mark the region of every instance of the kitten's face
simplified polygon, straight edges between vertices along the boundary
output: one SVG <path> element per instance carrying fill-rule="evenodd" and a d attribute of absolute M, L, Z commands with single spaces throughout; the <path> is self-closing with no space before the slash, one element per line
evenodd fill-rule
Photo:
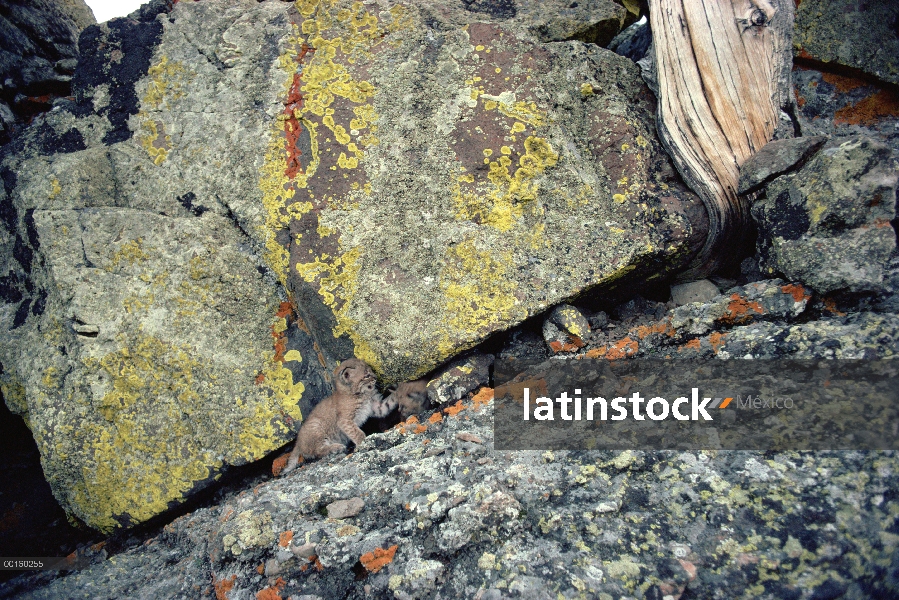
<path fill-rule="evenodd" d="M 335 384 L 338 389 L 353 395 L 359 395 L 370 396 L 376 393 L 376 380 L 373 371 L 367 364 L 360 360 L 356 359 L 349 359 L 341 363 L 335 371 Z"/>
<path fill-rule="evenodd" d="M 428 409 L 430 405 L 427 395 L 425 380 L 417 380 L 419 381 L 408 382 L 400 384 L 390 396 L 389 399 L 398 406 L 401 416 L 405 419 L 412 415 L 418 414 Z"/>

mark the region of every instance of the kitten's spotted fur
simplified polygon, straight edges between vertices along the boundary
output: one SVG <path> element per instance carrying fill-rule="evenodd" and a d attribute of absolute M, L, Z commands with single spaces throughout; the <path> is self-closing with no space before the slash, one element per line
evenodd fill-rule
<path fill-rule="evenodd" d="M 397 405 L 389 400 L 384 400 L 377 391 L 374 373 L 366 363 L 357 359 L 349 359 L 341 363 L 334 371 L 334 393 L 316 406 L 302 424 L 294 448 L 281 474 L 285 474 L 295 469 L 301 456 L 305 459 L 318 458 L 331 453 L 345 450 L 349 440 L 358 446 L 364 439 L 366 434 L 359 428 L 370 416 L 384 417 Z"/>

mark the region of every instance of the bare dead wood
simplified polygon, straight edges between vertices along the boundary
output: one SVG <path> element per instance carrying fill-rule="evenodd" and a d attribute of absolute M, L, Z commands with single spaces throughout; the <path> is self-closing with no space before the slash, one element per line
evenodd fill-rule
<path fill-rule="evenodd" d="M 790 100 L 791 41 L 794 0 L 651 0 L 650 7 L 656 76 L 659 90 L 658 120 L 660 137 L 685 181 L 703 199 L 709 214 L 710 227 L 707 241 L 689 272 L 682 275 L 684 279 L 700 278 L 733 263 L 750 227 L 749 199 L 737 196 L 739 166 L 773 138 L 781 110 Z"/>

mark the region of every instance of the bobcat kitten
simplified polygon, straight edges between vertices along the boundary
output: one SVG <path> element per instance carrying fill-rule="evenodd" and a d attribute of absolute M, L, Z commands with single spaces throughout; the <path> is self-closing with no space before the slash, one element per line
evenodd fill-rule
<path fill-rule="evenodd" d="M 418 380 L 399 384 L 393 392 L 386 398 L 386 403 L 397 406 L 403 419 L 407 419 L 409 416 L 423 412 L 431 407 L 428 397 L 426 388 L 427 384 L 427 380 Z"/>
<path fill-rule="evenodd" d="M 334 371 L 335 390 L 333 394 L 315 406 L 300 428 L 295 446 L 281 474 L 285 474 L 295 469 L 301 456 L 306 459 L 317 458 L 346 449 L 347 439 L 358 445 L 364 440 L 365 434 L 359 427 L 372 415 L 380 417 L 386 416 L 396 405 L 382 399 L 376 388 L 376 381 L 372 369 L 364 362 L 354 358 L 342 362 Z"/>

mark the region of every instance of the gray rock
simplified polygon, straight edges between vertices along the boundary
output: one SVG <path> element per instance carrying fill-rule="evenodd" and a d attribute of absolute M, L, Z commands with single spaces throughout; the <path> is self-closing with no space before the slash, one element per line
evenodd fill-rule
<path fill-rule="evenodd" d="M 896 248 L 896 234 L 890 222 L 896 218 L 896 195 L 899 167 L 897 153 L 878 141 L 862 137 L 833 139 L 813 159 L 797 172 L 779 177 L 768 186 L 765 197 L 753 204 L 752 213 L 759 229 L 758 248 L 761 270 L 765 273 L 781 273 L 791 280 L 801 281 L 822 295 L 837 291 L 875 293 L 883 291 L 885 267 Z"/>
<path fill-rule="evenodd" d="M 488 383 L 490 376 L 490 369 L 493 364 L 493 355 L 475 352 L 469 355 L 461 357 L 442 369 L 435 377 L 428 381 L 427 388 L 428 398 L 430 402 L 438 406 L 452 403 L 462 398 L 470 392 Z"/>
<path fill-rule="evenodd" d="M 840 65 L 828 63 L 813 63 L 799 65 L 792 73 L 796 102 L 796 124 L 804 136 L 825 135 L 831 137 L 863 136 L 872 137 L 899 151 L 899 138 L 896 134 L 899 121 L 896 96 L 890 84 L 851 71 L 847 73 Z"/>
<path fill-rule="evenodd" d="M 895 29 L 899 13 L 899 4 L 888 0 L 859 3 L 852 0 L 803 0 L 796 8 L 793 39 L 794 55 L 800 58 L 809 58 L 819 61 L 843 65 L 857 69 L 891 83 L 899 83 L 899 41 Z"/>
<path fill-rule="evenodd" d="M 299 546 L 292 547 L 293 554 L 300 558 L 308 559 L 317 553 L 316 544 L 310 542 Z"/>
<path fill-rule="evenodd" d="M 609 322 L 609 317 L 607 313 L 603 311 L 598 311 L 591 314 L 587 317 L 591 330 L 598 330 L 604 328 Z"/>
<path fill-rule="evenodd" d="M 608 0 L 584 0 L 576 2 L 564 0 L 461 0 L 421 0 L 418 4 L 428 11 L 439 16 L 440 20 L 459 27 L 475 21 L 497 23 L 520 36 L 543 42 L 575 40 L 605 46 L 624 28 L 638 19 L 638 8 L 631 3 Z"/>
<path fill-rule="evenodd" d="M 672 341 L 683 341 L 686 337 L 705 334 L 710 331 L 726 329 L 759 321 L 791 321 L 803 313 L 812 297 L 811 293 L 800 284 L 786 284 L 779 279 L 757 282 L 728 290 L 725 294 L 718 295 L 706 302 L 685 304 L 672 310 L 667 318 L 672 331 Z"/>
<path fill-rule="evenodd" d="M 134 80 L 128 86 L 113 79 L 140 66 L 121 51 L 122 47 L 146 58 L 148 67 L 154 47 L 136 49 L 122 42 L 123 27 L 136 36 L 149 25 L 122 19 L 89 31 L 100 48 L 82 48 L 91 59 L 113 56 L 106 84 L 83 76 L 80 91 L 91 91 L 101 113 L 78 117 L 62 109 L 40 117 L 21 139 L 21 152 L 4 154 L 0 228 L 0 387 L 7 405 L 28 422 L 42 456 L 44 472 L 56 497 L 70 514 L 94 528 L 109 531 L 150 519 L 212 483 L 229 467 L 258 460 L 294 438 L 297 423 L 329 389 L 310 336 L 261 257 L 240 207 L 259 195 L 255 157 L 265 154 L 266 126 L 257 120 L 226 119 L 218 141 L 206 134 L 209 113 L 187 110 L 195 117 L 175 134 L 180 150 L 190 155 L 176 177 L 163 162 L 167 143 L 141 145 L 151 130 L 167 140 L 163 121 L 147 116 L 164 99 L 155 92 L 184 85 L 188 64 L 223 81 L 224 75 L 181 36 L 198 25 L 186 16 L 170 26 L 170 54 L 158 56 L 152 76 L 145 69 L 134 109 L 144 111 L 134 124 L 139 134 L 130 140 L 126 114 L 108 110 L 109 88 L 135 95 Z M 257 67 L 267 55 L 266 36 L 282 30 L 286 4 L 268 3 L 215 11 L 215 18 L 199 20 L 212 27 L 258 17 L 261 26 L 241 29 L 238 38 L 249 48 L 232 67 L 249 74 L 220 98 L 232 114 L 259 115 L 254 99 L 268 93 L 274 99 L 281 87 Z M 114 143 L 106 137 L 120 118 L 129 137 Z M 233 166 L 230 184 L 216 174 L 220 160 Z M 55 144 L 75 131 L 83 149 Z M 234 144 L 227 130 L 247 138 Z"/>
<path fill-rule="evenodd" d="M 671 286 L 671 297 L 676 306 L 680 306 L 696 302 L 706 302 L 711 300 L 720 294 L 718 287 L 713 283 L 707 279 L 679 284 Z"/>
<path fill-rule="evenodd" d="M 695 339 L 688 345 L 682 346 L 678 353 L 678 358 L 713 357 L 724 359 L 737 359 L 748 358 L 764 360 L 771 360 L 779 358 L 869 360 L 881 358 L 891 358 L 899 355 L 899 317 L 893 314 L 858 313 L 842 317 L 826 318 L 801 324 L 769 323 L 757 323 L 750 327 L 738 327 L 724 335 L 703 336 Z"/>
<path fill-rule="evenodd" d="M 740 168 L 740 175 L 738 193 L 743 194 L 751 193 L 759 190 L 775 178 L 800 166 L 819 150 L 828 139 L 823 136 L 814 136 L 771 141 L 758 152 L 749 158 Z"/>
<path fill-rule="evenodd" d="M 78 55 L 78 38 L 82 29 L 96 22 L 89 7 L 81 0 L 3 0 L 0 4 L 0 92 L 0 100 L 11 103 L 19 122 L 41 111 L 49 110 L 53 98 L 70 95 L 70 86 L 72 62 Z M 11 126 L 5 122 L 0 132 L 0 143 L 7 141 Z"/>
<path fill-rule="evenodd" d="M 620 55 L 630 59 L 636 62 L 641 60 L 646 56 L 652 41 L 652 33 L 648 20 L 643 20 L 629 26 L 618 34 L 607 46 L 610 50 Z"/>
<path fill-rule="evenodd" d="M 360 497 L 355 497 L 349 499 L 336 501 L 326 506 L 326 510 L 329 518 L 338 519 L 344 519 L 358 515 L 365 508 L 365 502 Z"/>
<path fill-rule="evenodd" d="M 590 334 L 591 328 L 587 319 L 576 307 L 566 304 L 561 304 L 552 309 L 543 324 L 543 338 L 553 352 L 567 352 L 574 351 L 584 346 L 584 339 Z"/>
<path fill-rule="evenodd" d="M 493 409 L 470 407 L 417 435 L 397 430 L 370 436 L 353 455 L 306 465 L 303 476 L 265 481 L 252 492 L 223 496 L 220 506 L 198 509 L 169 524 L 151 544 L 141 544 L 39 587 L 22 584 L 17 596 L 26 600 L 95 597 L 99 588 L 105 597 L 122 597 L 164 589 L 164 597 L 178 597 L 194 587 L 234 578 L 234 589 L 248 599 L 275 583 L 261 579 L 255 569 L 279 551 L 274 533 L 258 553 L 223 553 L 222 535 L 242 511 L 268 507 L 272 532 L 323 530 L 318 552 L 321 570 L 304 561 L 282 563 L 280 597 L 356 597 L 503 598 L 578 597 L 583 591 L 597 598 L 633 597 L 634 581 L 655 579 L 699 597 L 739 597 L 748 587 L 769 585 L 765 572 L 747 571 L 741 562 L 762 555 L 785 563 L 815 548 L 835 547 L 853 555 L 852 562 L 804 561 L 779 573 L 778 584 L 800 590 L 806 581 L 844 580 L 852 597 L 895 597 L 897 582 L 873 575 L 859 586 L 859 574 L 877 574 L 894 552 L 869 541 L 895 522 L 888 493 L 899 485 L 899 459 L 893 452 L 779 453 L 744 452 L 540 451 L 503 452 L 492 449 Z M 359 533 L 344 536 L 346 523 L 332 522 L 319 513 L 320 504 L 349 494 L 364 495 L 368 509 L 353 522 Z M 483 437 L 492 461 L 481 464 L 462 449 L 428 456 L 430 446 L 450 443 L 463 430 Z M 357 581 L 362 556 L 382 556 L 379 571 Z M 234 507 L 234 514 L 223 521 L 223 509 Z M 767 498 L 763 503 L 738 499 Z"/>

